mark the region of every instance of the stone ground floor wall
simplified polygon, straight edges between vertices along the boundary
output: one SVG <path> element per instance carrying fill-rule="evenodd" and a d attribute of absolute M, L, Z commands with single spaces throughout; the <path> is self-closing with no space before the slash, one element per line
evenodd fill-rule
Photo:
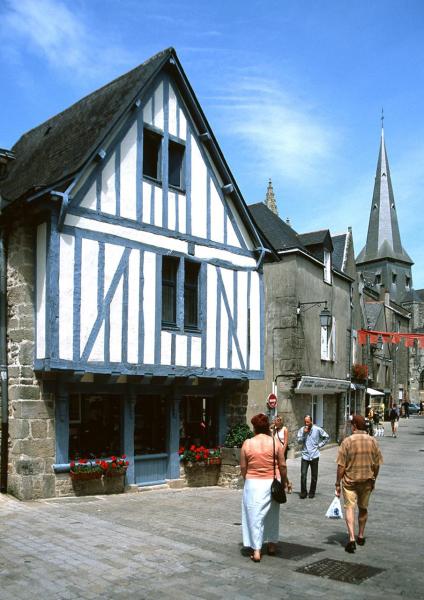
<path fill-rule="evenodd" d="M 18 498 L 24 500 L 62 496 L 75 496 L 89 494 L 116 493 L 123 490 L 123 484 L 96 480 L 87 482 L 73 482 L 67 473 L 55 474 L 52 467 L 56 462 L 55 415 L 55 393 L 46 393 L 43 389 L 43 382 L 37 380 L 31 367 L 32 355 L 32 345 L 22 344 L 13 344 L 13 350 L 10 354 L 14 362 L 9 368 L 10 418 L 9 422 L 10 436 L 8 484 L 8 491 Z M 237 423 L 245 422 L 247 402 L 247 390 L 245 382 L 228 388 L 223 384 L 223 393 L 219 400 L 224 403 L 223 419 L 221 423 L 221 436 L 223 441 L 229 428 Z M 197 486 L 216 485 L 220 479 L 220 485 L 236 486 L 233 480 L 238 478 L 237 466 L 223 466 L 222 475 L 220 465 L 211 465 L 205 469 L 195 470 L 180 469 L 181 485 Z M 169 394 L 169 387 L 165 392 Z"/>

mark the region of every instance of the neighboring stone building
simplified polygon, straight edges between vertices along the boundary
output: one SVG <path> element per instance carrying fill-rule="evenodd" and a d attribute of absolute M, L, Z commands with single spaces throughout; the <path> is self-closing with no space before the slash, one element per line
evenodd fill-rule
<path fill-rule="evenodd" d="M 3 367 L 5 421 L 2 449 L 2 489 L 24 499 L 74 493 L 68 476 L 70 460 L 125 453 L 130 463 L 126 478 L 130 484 L 143 485 L 179 480 L 179 445 L 202 444 L 209 447 L 223 442 L 229 426 L 245 419 L 249 379 L 263 377 L 263 244 L 219 147 L 173 49 L 166 50 L 23 135 L 6 158 L 7 174 L 0 183 L 2 237 L 7 249 L 7 264 L 3 262 L 1 274 L 7 274 L 7 320 L 7 370 Z"/>
<path fill-rule="evenodd" d="M 265 380 L 252 382 L 249 391 L 248 416 L 266 409 L 267 396 L 272 392 L 278 396 L 278 412 L 283 415 L 292 439 L 303 422 L 304 413 L 311 413 L 316 423 L 323 426 L 330 434 L 332 441 L 340 440 L 344 432 L 346 415 L 350 412 L 351 369 L 354 340 L 353 330 L 361 326 L 360 311 L 354 311 L 351 299 L 358 294 L 354 290 L 356 273 L 351 232 L 332 238 L 328 230 L 299 234 L 267 207 L 265 203 L 249 205 L 252 216 L 275 253 L 267 259 L 264 269 L 265 289 Z M 329 326 L 320 325 L 320 315 L 325 307 L 329 315 Z M 363 391 L 358 391 L 358 395 L 353 397 L 358 409 L 363 409 Z M 360 350 L 355 348 L 356 355 L 361 362 Z"/>
<path fill-rule="evenodd" d="M 361 301 L 368 329 L 384 332 L 424 333 L 424 290 L 413 290 L 412 273 L 413 262 L 402 245 L 383 129 L 382 127 L 380 146 L 366 244 L 356 259 L 361 297 Z M 384 394 L 386 411 L 392 402 L 402 402 L 407 396 L 410 400 L 419 401 L 419 389 L 421 385 L 424 393 L 424 353 L 417 342 L 412 350 L 402 342 L 395 344 L 382 342 L 376 344 L 368 344 L 364 350 L 368 355 L 371 391 L 376 390 Z M 368 401 L 378 405 L 381 401 L 381 397 L 369 395 Z"/>

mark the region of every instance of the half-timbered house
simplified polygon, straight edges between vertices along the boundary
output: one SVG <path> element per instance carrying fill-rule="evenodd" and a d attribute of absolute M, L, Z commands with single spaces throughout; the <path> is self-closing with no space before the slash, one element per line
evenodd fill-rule
<path fill-rule="evenodd" d="M 2 236 L 7 252 L 7 269 L 8 399 L 8 425 L 9 435 L 7 489 L 21 498 L 54 496 L 68 491 L 58 473 L 67 471 L 71 459 L 125 453 L 129 460 L 128 483 L 143 485 L 179 479 L 178 446 L 192 443 L 212 446 L 222 442 L 230 423 L 242 420 L 246 409 L 248 380 L 263 377 L 263 297 L 262 264 L 265 250 L 240 193 L 173 48 L 167 49 L 133 70 L 100 89 L 21 137 L 8 156 L 6 177 L 0 183 L 2 203 Z"/>

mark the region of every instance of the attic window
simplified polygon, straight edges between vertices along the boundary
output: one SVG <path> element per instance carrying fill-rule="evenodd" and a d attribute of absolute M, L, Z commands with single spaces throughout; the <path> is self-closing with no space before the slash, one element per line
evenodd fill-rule
<path fill-rule="evenodd" d="M 411 282 L 411 278 L 408 276 L 406 276 L 405 279 L 405 285 L 408 290 L 410 287 Z"/>
<path fill-rule="evenodd" d="M 161 180 L 161 171 L 160 166 L 161 150 L 162 136 L 144 127 L 143 138 L 143 175 L 157 180 Z"/>
<path fill-rule="evenodd" d="M 381 276 L 380 274 L 376 274 L 375 279 L 375 283 L 378 285 L 382 284 L 381 283 Z"/>
<path fill-rule="evenodd" d="M 185 151 L 185 146 L 181 144 L 171 140 L 169 142 L 168 169 L 168 181 L 169 185 L 180 188 L 182 188 L 184 179 L 183 174 L 184 157 Z"/>
<path fill-rule="evenodd" d="M 397 280 L 397 274 L 393 273 L 392 274 L 392 283 L 395 284 L 396 284 Z"/>
<path fill-rule="evenodd" d="M 180 188 L 184 187 L 183 186 L 183 170 L 185 147 L 183 144 L 169 140 L 168 157 L 168 181 L 169 185 Z"/>

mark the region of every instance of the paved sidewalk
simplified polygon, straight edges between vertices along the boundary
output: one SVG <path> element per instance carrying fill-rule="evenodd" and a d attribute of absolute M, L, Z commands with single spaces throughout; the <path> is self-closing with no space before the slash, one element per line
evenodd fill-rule
<path fill-rule="evenodd" d="M 59 499 L 22 503 L 0 494 L 0 600 L 117 599 L 147 600 L 185 599 L 303 599 L 307 598 L 392 599 L 401 597 L 416 599 L 423 597 L 424 581 L 422 562 L 423 534 L 422 518 L 423 500 L 424 417 L 401 420 L 398 438 L 378 438 L 385 460 L 371 503 L 366 545 L 351 556 L 343 550 L 346 538 L 344 521 L 326 520 L 324 515 L 333 496 L 337 448 L 330 448 L 321 454 L 318 490 L 315 499 L 298 499 L 300 459 L 289 460 L 289 475 L 296 489 L 280 512 L 281 523 L 279 556 L 264 556 L 260 564 L 253 563 L 241 551 L 240 503 L 242 492 L 217 488 L 205 488 L 177 490 L 160 489 L 148 492 L 111 496 Z M 334 559 L 354 565 L 358 563 L 386 570 L 359 584 L 345 583 L 298 572 L 297 569 L 324 559 Z"/>

